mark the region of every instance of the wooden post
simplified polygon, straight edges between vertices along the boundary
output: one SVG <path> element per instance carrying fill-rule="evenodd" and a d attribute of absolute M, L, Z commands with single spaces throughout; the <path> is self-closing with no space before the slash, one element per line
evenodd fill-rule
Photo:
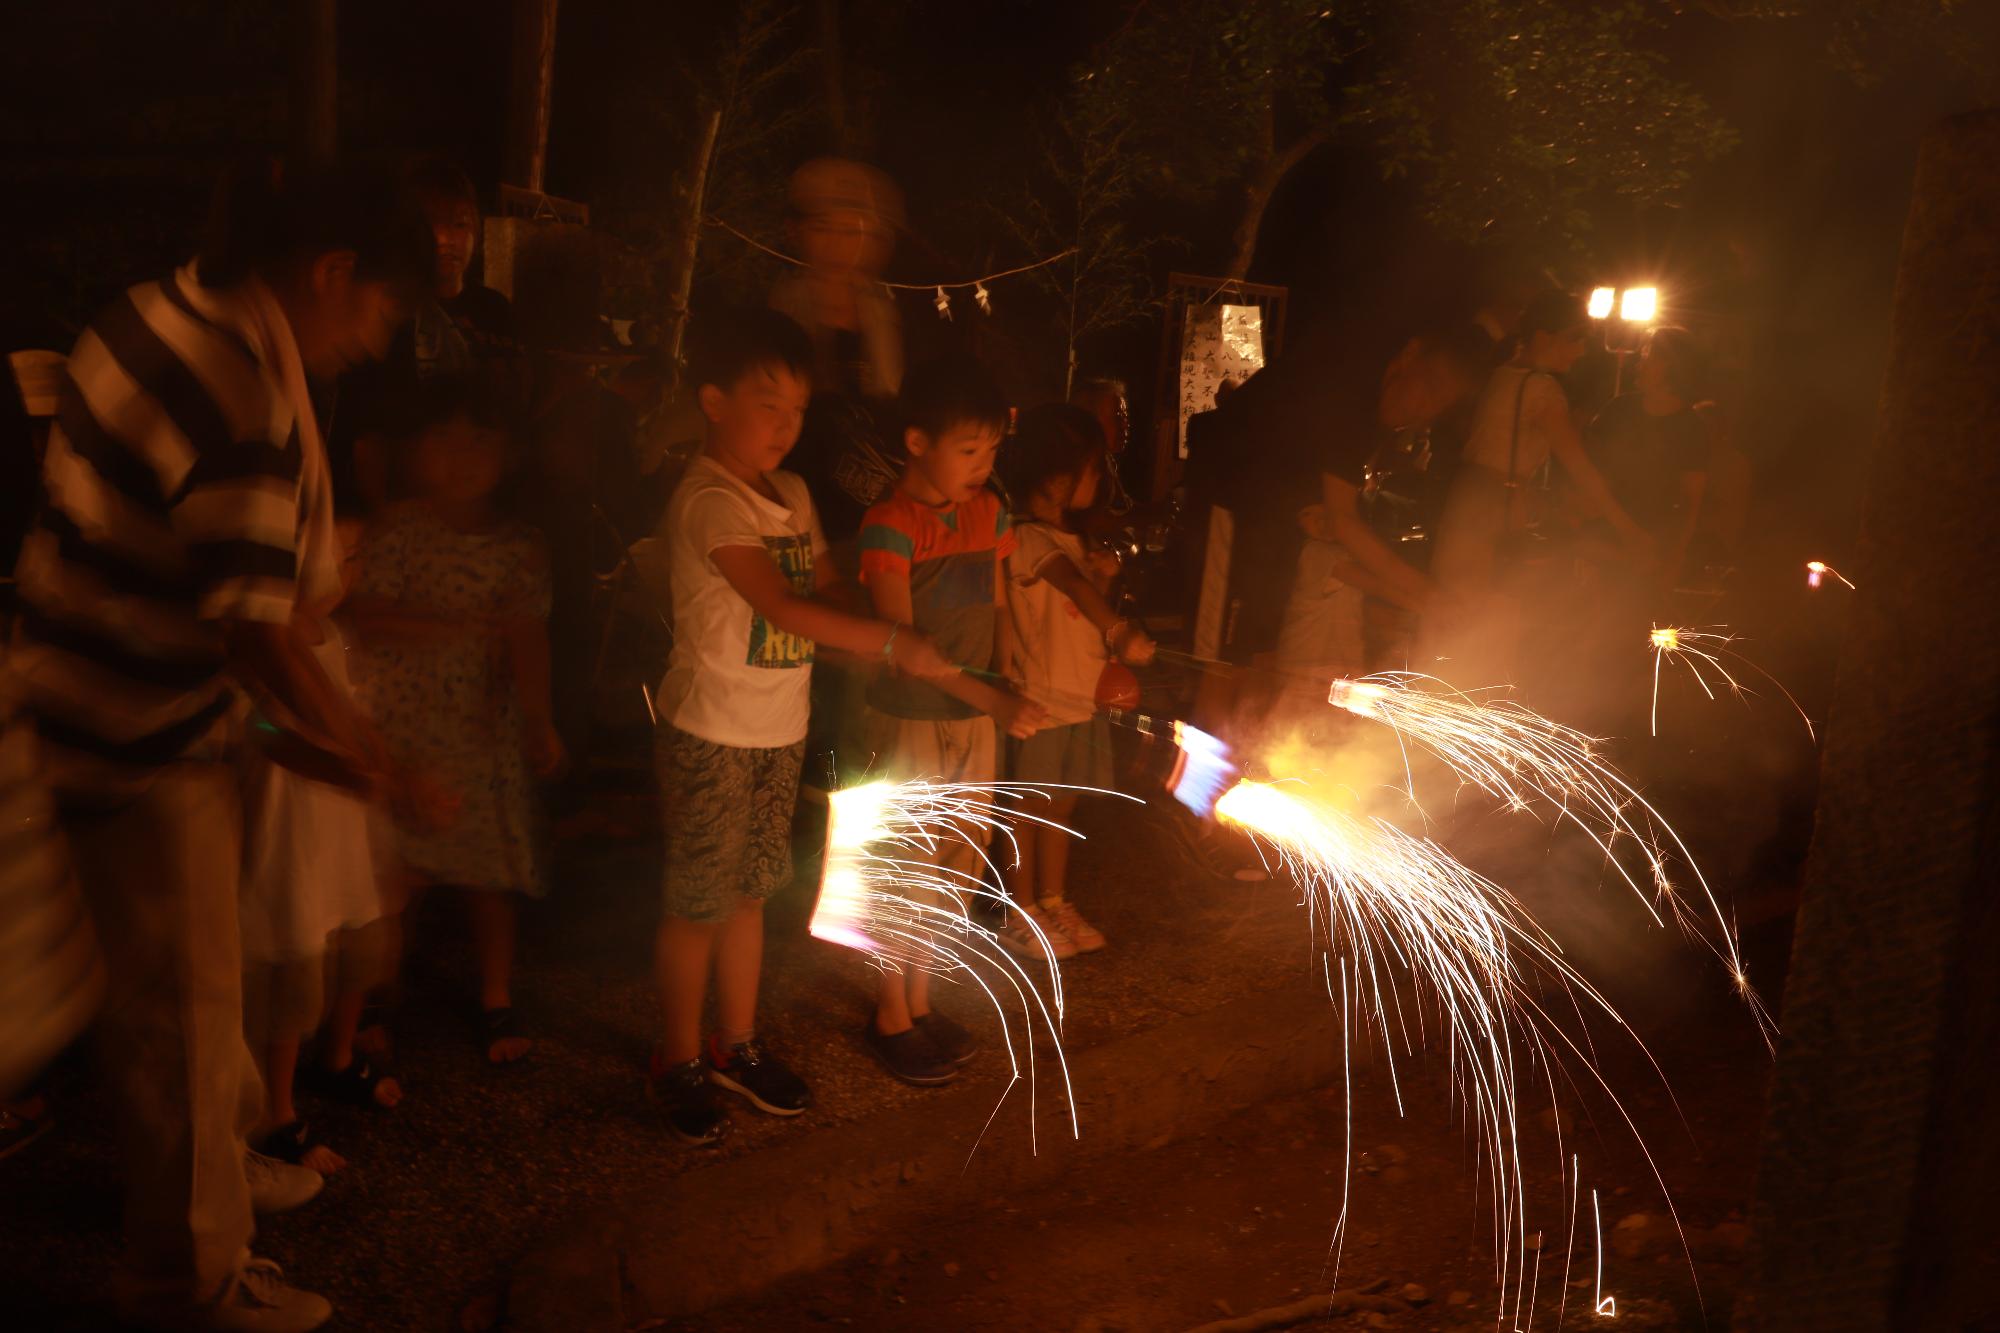
<path fill-rule="evenodd" d="M 293 84 L 292 129 L 295 156 L 303 162 L 325 164 L 333 159 L 338 149 L 338 0 L 306 0 L 295 9 L 295 75 Z"/>
<path fill-rule="evenodd" d="M 506 168 L 508 181 L 530 191 L 544 192 L 548 129 L 551 109 L 556 26 L 559 0 L 515 0 L 512 80 L 510 91 Z"/>
<path fill-rule="evenodd" d="M 661 341 L 666 373 L 663 382 L 663 401 L 670 398 L 679 386 L 682 348 L 689 314 L 690 295 L 704 217 L 706 185 L 722 119 L 721 111 L 710 111 L 690 176 L 685 209 L 669 256 L 668 299 L 661 330 Z"/>
<path fill-rule="evenodd" d="M 1758 1172 L 1752 1243 L 1735 1314 L 1738 1333 L 1928 1333 L 1994 1328 L 1993 1274 L 2000 1271 L 2000 1235 L 1991 1214 L 2000 1186 L 2000 970 L 1994 967 L 2000 920 L 1995 864 L 2000 841 L 2000 601 L 1988 587 L 1993 519 L 2000 497 L 2000 233 L 2000 109 L 1947 119 L 1926 136 L 1918 161 L 1891 322 L 1891 346 L 1859 545 L 1848 571 L 1857 585 L 1827 728 L 1817 815 L 1780 1022 L 1783 1031 Z"/>

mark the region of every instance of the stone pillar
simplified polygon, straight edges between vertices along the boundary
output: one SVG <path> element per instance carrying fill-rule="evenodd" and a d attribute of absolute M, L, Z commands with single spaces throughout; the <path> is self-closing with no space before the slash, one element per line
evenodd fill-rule
<path fill-rule="evenodd" d="M 1858 553 L 1847 573 L 1858 586 L 1826 734 L 1818 812 L 1782 1016 L 1781 1042 L 1757 1182 L 1752 1247 L 1734 1324 L 1743 1333 L 1999 1329 L 2000 1071 L 2000 111 L 1981 111 L 1935 125 L 1921 149 L 1894 303 L 1892 343 Z"/>

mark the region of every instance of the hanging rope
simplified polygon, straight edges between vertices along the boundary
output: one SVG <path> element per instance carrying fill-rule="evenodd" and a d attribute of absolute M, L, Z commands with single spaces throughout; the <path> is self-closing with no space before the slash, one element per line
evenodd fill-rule
<path fill-rule="evenodd" d="M 935 283 L 917 283 L 883 282 L 878 285 L 899 290 L 930 292 L 951 289 L 976 289 L 981 288 L 987 283 L 1052 265 L 1077 253 L 1077 249 L 1073 247 L 1038 261 L 970 280 Z M 755 249 L 793 266 L 806 267 L 806 262 L 771 247 L 735 227 L 723 219 L 711 215 L 706 220 L 709 225 L 727 232 Z"/>

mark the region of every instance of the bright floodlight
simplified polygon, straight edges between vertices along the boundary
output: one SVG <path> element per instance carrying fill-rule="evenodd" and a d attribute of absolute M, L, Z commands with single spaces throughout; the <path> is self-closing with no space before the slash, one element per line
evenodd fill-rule
<path fill-rule="evenodd" d="M 1612 314 L 1616 292 L 1611 287 L 1597 287 L 1590 293 L 1587 309 L 1589 317 L 1595 320 L 1603 320 Z"/>
<path fill-rule="evenodd" d="M 1620 306 L 1620 317 L 1628 323 L 1649 324 L 1653 322 L 1658 312 L 1658 290 L 1653 287 L 1638 287 L 1623 290 Z"/>

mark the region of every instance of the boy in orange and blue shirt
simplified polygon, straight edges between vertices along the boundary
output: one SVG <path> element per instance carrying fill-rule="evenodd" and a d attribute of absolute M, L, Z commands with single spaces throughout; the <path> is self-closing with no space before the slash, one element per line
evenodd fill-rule
<path fill-rule="evenodd" d="M 1012 736 L 1030 736 L 1044 720 L 1040 707 L 993 683 L 1010 628 L 1002 582 L 1005 558 L 1015 546 L 1006 506 L 988 484 L 1008 418 L 1007 400 L 977 367 L 947 364 L 913 371 L 904 388 L 906 466 L 895 490 L 868 510 L 860 534 L 860 573 L 878 618 L 914 626 L 962 671 L 957 677 L 928 681 L 887 673 L 869 686 L 863 744 L 889 776 L 955 783 L 990 783 L 998 776 L 996 723 Z M 929 1007 L 929 974 L 915 968 L 885 973 L 865 1042 L 895 1077 L 925 1087 L 949 1082 L 977 1050 L 965 1028 Z M 938 853 L 943 867 L 977 879 L 980 870 L 977 848 L 949 842 Z"/>

